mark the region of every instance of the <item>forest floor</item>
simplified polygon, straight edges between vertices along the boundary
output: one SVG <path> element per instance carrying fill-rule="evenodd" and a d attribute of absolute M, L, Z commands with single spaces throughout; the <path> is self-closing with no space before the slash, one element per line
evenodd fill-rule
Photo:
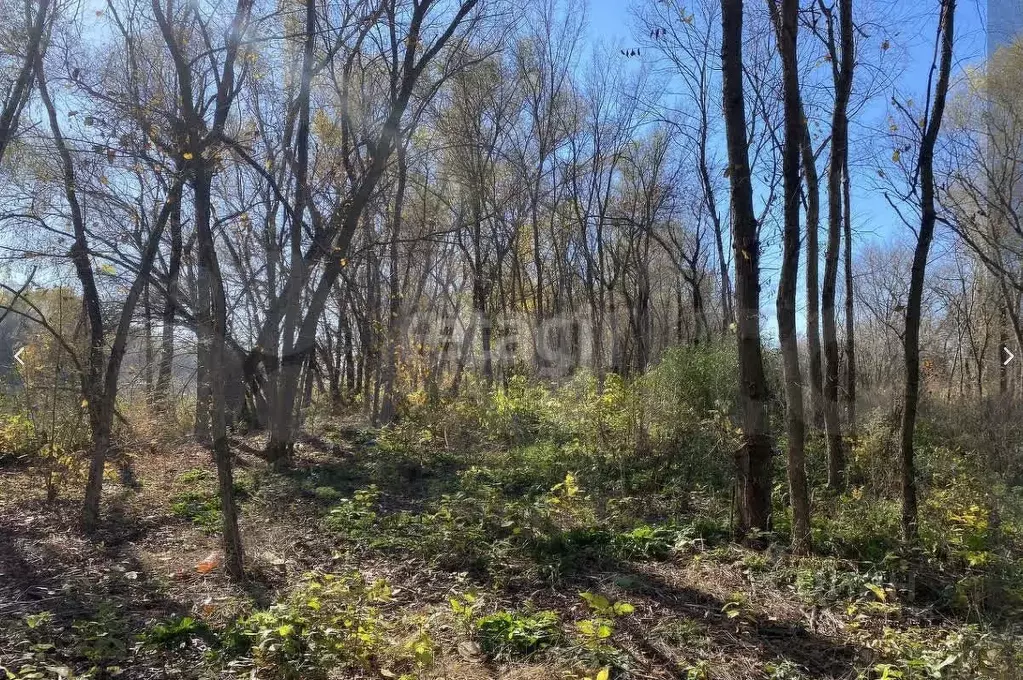
<path fill-rule="evenodd" d="M 942 670 L 971 656 L 978 674 L 1016 679 L 1020 651 L 1005 627 L 968 625 L 969 613 L 956 613 L 916 594 L 928 589 L 925 576 L 907 587 L 877 565 L 831 557 L 796 558 L 777 546 L 754 552 L 727 540 L 727 518 L 701 507 L 700 497 L 686 498 L 670 521 L 634 522 L 644 498 L 595 501 L 581 480 L 550 461 L 522 459 L 521 452 L 497 451 L 466 459 L 434 446 L 401 450 L 382 444 L 374 431 L 339 426 L 327 437 L 300 443 L 292 466 L 274 472 L 258 457 L 259 437 L 234 441 L 248 579 L 233 585 L 219 567 L 219 510 L 210 455 L 195 443 L 135 456 L 136 486 L 122 487 L 112 475 L 105 489 L 103 528 L 92 540 L 76 530 L 80 490 L 72 486 L 55 503 L 47 503 L 40 476 L 27 467 L 0 467 L 0 665 L 10 678 L 316 678 L 579 678 L 853 678 L 943 677 Z M 560 484 L 529 478 L 539 468 Z"/>

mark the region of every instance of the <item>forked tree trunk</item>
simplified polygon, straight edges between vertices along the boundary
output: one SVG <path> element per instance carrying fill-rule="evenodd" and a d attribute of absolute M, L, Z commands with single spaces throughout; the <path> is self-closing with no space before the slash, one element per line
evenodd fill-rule
<path fill-rule="evenodd" d="M 17 76 L 7 86 L 0 114 L 0 160 L 2 160 L 18 128 L 20 117 L 31 96 L 32 86 L 41 57 L 48 41 L 48 24 L 51 16 L 49 0 L 41 0 L 33 16 L 25 17 L 32 20 L 27 25 L 27 39 L 24 55 L 18 55 L 21 59 Z M 27 14 L 31 9 L 27 2 L 25 8 Z"/>

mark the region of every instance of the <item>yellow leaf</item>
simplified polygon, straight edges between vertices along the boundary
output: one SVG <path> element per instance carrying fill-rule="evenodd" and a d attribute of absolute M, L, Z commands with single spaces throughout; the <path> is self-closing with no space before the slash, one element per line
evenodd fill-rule
<path fill-rule="evenodd" d="M 195 157 L 194 156 L 193 154 L 189 152 L 185 152 L 183 155 L 184 160 L 191 160 Z"/>
<path fill-rule="evenodd" d="M 892 157 L 892 161 L 897 164 L 900 160 L 901 156 L 900 150 L 897 149 L 893 151 Z"/>
<path fill-rule="evenodd" d="M 599 671 L 596 676 L 594 680 L 609 680 L 610 675 L 609 673 L 609 669 L 605 668 Z"/>
<path fill-rule="evenodd" d="M 886 601 L 887 597 L 885 590 L 876 584 L 868 583 L 867 588 L 877 597 L 879 601 L 884 602 Z"/>

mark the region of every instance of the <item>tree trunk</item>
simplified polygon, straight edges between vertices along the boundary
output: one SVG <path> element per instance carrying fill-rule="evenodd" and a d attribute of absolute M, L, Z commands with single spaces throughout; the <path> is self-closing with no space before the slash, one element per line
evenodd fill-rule
<path fill-rule="evenodd" d="M 776 306 L 783 363 L 786 401 L 786 424 L 788 451 L 787 470 L 793 519 L 792 528 L 792 548 L 796 554 L 808 554 L 811 547 L 810 517 L 805 464 L 805 425 L 802 381 L 796 324 L 796 298 L 800 249 L 800 150 L 803 130 L 801 98 L 799 87 L 797 54 L 798 0 L 781 0 L 780 13 L 776 0 L 770 2 L 783 68 L 785 125 L 785 139 L 783 151 L 784 210 L 783 255 Z"/>
<path fill-rule="evenodd" d="M 905 317 L 904 352 L 906 375 L 901 431 L 902 526 L 904 538 L 907 542 L 916 542 L 918 535 L 918 509 L 913 440 L 919 397 L 920 368 L 919 363 L 919 337 L 922 302 L 927 260 L 937 217 L 935 203 L 933 164 L 934 151 L 943 116 L 949 83 L 952 59 L 956 0 L 942 0 L 940 28 L 941 42 L 939 74 L 934 94 L 931 116 L 926 122 L 918 159 L 921 218 L 912 266 L 910 286 Z"/>
<path fill-rule="evenodd" d="M 806 303 L 807 337 L 810 389 L 810 400 L 812 411 L 812 423 L 819 431 L 823 425 L 823 378 L 820 321 L 819 258 L 819 244 L 820 196 L 818 173 L 808 125 L 803 124 L 802 161 L 807 199 L 806 222 Z M 805 120 L 805 113 L 801 113 L 801 120 Z"/>
<path fill-rule="evenodd" d="M 155 391 L 154 360 L 154 350 L 152 320 L 152 307 L 150 293 L 150 286 L 148 281 L 144 284 L 143 301 L 143 327 L 144 361 L 143 373 L 145 389 L 145 400 L 147 407 L 151 407 L 154 402 Z"/>
<path fill-rule="evenodd" d="M 212 384 L 210 346 L 211 339 L 208 330 L 201 322 L 197 324 L 196 365 L 196 395 L 194 435 L 197 441 L 204 444 L 210 444 L 211 438 Z M 210 287 L 207 270 L 199 266 L 196 273 L 196 310 L 208 310 L 210 306 Z"/>
<path fill-rule="evenodd" d="M 195 207 L 197 240 L 199 247 L 199 265 L 208 288 L 209 307 L 200 309 L 208 349 L 210 392 L 210 433 L 214 458 L 217 470 L 219 493 L 221 503 L 224 562 L 227 573 L 236 580 L 243 578 L 243 552 L 237 518 L 237 508 L 234 496 L 233 471 L 226 426 L 225 372 L 224 368 L 227 325 L 226 296 L 210 224 L 212 171 L 201 160 L 195 169 L 193 184 Z M 197 149 L 193 153 L 198 159 L 202 149 Z"/>
<path fill-rule="evenodd" d="M 857 433 L 856 392 L 855 318 L 852 252 L 851 211 L 851 183 L 848 154 L 845 153 L 843 175 L 843 199 L 845 248 L 844 253 L 845 309 L 846 400 L 847 426 L 850 438 L 855 438 Z"/>
<path fill-rule="evenodd" d="M 383 400 L 380 416 L 381 423 L 386 424 L 392 422 L 396 416 L 396 381 L 398 353 L 400 344 L 402 323 L 401 314 L 401 288 L 398 245 L 401 233 L 404 198 L 408 166 L 404 149 L 400 148 L 397 153 L 398 173 L 392 221 L 392 229 L 389 247 L 390 270 L 387 336 L 386 341 L 383 372 Z"/>
<path fill-rule="evenodd" d="M 743 0 L 722 0 L 722 40 L 721 51 L 723 102 L 728 151 L 732 220 L 732 237 L 736 270 L 736 315 L 739 370 L 739 395 L 742 442 L 736 454 L 738 518 L 737 533 L 743 537 L 754 531 L 767 531 L 770 526 L 771 498 L 771 462 L 773 442 L 767 416 L 768 387 L 763 367 L 760 328 L 759 264 L 760 252 L 757 221 L 754 213 L 743 88 L 742 34 Z"/>
<path fill-rule="evenodd" d="M 823 343 L 825 362 L 824 391 L 824 410 L 828 457 L 828 485 L 833 489 L 840 489 L 844 484 L 845 459 L 839 415 L 839 351 L 836 315 L 836 295 L 842 223 L 842 182 L 848 143 L 848 125 L 847 110 L 853 75 L 854 42 L 851 0 L 839 0 L 839 18 L 840 48 L 836 48 L 831 38 L 829 48 L 832 59 L 836 95 L 832 119 L 832 136 L 828 183 L 829 213 L 824 281 L 822 293 Z"/>
<path fill-rule="evenodd" d="M 168 200 L 172 203 L 168 226 L 170 230 L 171 246 L 168 268 L 165 302 L 162 319 L 162 331 L 160 361 L 157 374 L 156 393 L 157 402 L 166 412 L 170 404 L 174 354 L 174 333 L 179 291 L 178 285 L 182 254 L 181 210 L 182 188 L 181 184 L 176 184 Z"/>

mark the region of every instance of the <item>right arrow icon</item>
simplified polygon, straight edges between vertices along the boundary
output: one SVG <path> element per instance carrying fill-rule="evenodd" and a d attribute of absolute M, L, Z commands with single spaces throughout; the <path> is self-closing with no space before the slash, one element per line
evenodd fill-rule
<path fill-rule="evenodd" d="M 1014 355 L 1008 348 L 1003 346 L 1003 350 L 1007 358 L 1003 361 L 1003 365 L 1008 365 L 1015 357 Z"/>

